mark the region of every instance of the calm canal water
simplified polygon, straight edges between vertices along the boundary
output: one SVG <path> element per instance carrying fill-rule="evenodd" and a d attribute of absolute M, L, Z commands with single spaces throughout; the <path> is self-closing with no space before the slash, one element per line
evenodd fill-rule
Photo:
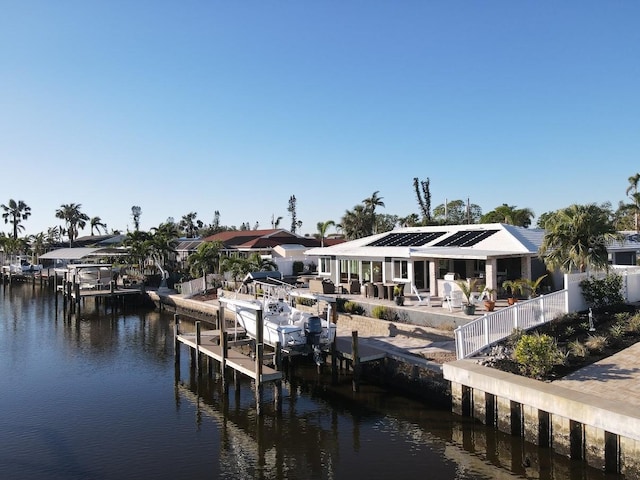
<path fill-rule="evenodd" d="M 0 288 L 0 479 L 99 479 L 316 479 L 391 478 L 395 480 L 421 478 L 473 480 L 499 478 L 588 479 L 619 477 L 604 474 L 454 415 L 445 410 L 390 393 L 371 385 L 363 385 L 359 393 L 353 393 L 348 377 L 334 388 L 325 375 L 318 376 L 313 366 L 300 367 L 284 381 L 282 413 L 274 410 L 271 388 L 265 388 L 262 417 L 256 417 L 251 383 L 243 382 L 238 394 L 231 386 L 229 394 L 224 396 L 216 379 L 198 380 L 189 368 L 189 357 L 184 350 L 178 370 L 173 363 L 173 314 L 131 308 L 115 315 L 89 300 L 78 315 L 64 315 L 61 302 L 56 310 L 53 294 L 44 287 L 16 284 Z"/>

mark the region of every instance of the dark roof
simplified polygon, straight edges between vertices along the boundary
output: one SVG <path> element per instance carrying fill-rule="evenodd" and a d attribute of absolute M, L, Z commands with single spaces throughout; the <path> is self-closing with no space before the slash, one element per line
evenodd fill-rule
<path fill-rule="evenodd" d="M 243 230 L 227 231 L 212 235 L 203 239 L 206 241 L 220 241 L 227 249 L 257 249 L 272 248 L 278 245 L 287 244 L 301 244 L 306 246 L 315 247 L 320 245 L 319 240 L 311 237 L 303 237 L 282 229 L 272 229 L 268 230 Z"/>

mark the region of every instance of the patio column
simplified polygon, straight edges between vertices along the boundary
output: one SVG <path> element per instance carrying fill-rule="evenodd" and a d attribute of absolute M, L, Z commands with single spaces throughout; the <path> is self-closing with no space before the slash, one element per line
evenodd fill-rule
<path fill-rule="evenodd" d="M 487 258 L 485 264 L 485 275 L 486 287 L 490 289 L 498 289 L 497 280 L 497 258 Z"/>
<path fill-rule="evenodd" d="M 521 278 L 527 279 L 531 279 L 531 257 L 527 256 L 523 256 L 522 258 L 521 256 Z"/>
<path fill-rule="evenodd" d="M 429 266 L 428 270 L 429 274 L 429 286 L 430 294 L 433 298 L 439 296 L 438 287 L 437 277 L 438 273 L 438 263 L 434 258 L 429 261 Z"/>

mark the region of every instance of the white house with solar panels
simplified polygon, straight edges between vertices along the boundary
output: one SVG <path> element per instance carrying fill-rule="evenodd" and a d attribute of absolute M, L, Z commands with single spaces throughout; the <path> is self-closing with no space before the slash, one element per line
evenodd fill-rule
<path fill-rule="evenodd" d="M 318 274 L 338 284 L 346 285 L 352 282 L 383 284 L 405 283 L 405 292 L 429 292 L 431 296 L 442 296 L 446 284 L 453 278 L 465 279 L 476 278 L 488 288 L 495 288 L 498 292 L 504 280 L 522 278 L 535 279 L 547 273 L 544 264 L 538 257 L 538 251 L 544 236 L 544 229 L 531 229 L 498 223 L 486 224 L 431 226 L 403 228 L 327 247 L 310 249 L 306 253 L 308 257 L 317 258 Z M 561 284 L 554 288 L 554 276 L 549 276 L 545 289 L 563 288 Z"/>

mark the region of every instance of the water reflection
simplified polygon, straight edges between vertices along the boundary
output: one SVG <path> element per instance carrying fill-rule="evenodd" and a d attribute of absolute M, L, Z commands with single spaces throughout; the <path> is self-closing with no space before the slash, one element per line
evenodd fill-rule
<path fill-rule="evenodd" d="M 618 479 L 623 477 L 604 473 L 567 458 L 479 424 L 471 419 L 455 416 L 446 411 L 389 392 L 372 385 L 363 385 L 357 394 L 351 392 L 351 379 L 345 374 L 338 385 L 332 385 L 330 374 L 318 375 L 313 365 L 300 365 L 292 372 L 288 372 L 283 385 L 283 407 L 281 413 L 274 407 L 270 388 L 265 387 L 262 407 L 264 415 L 256 416 L 253 386 L 247 381 L 241 381 L 238 388 L 224 394 L 219 377 L 197 376 L 194 370 L 183 364 L 187 377 L 183 379 L 179 372 L 181 365 L 176 370 L 176 400 L 178 407 L 184 400 L 196 407 L 200 421 L 205 416 L 215 419 L 223 430 L 226 441 L 222 447 L 228 470 L 249 473 L 257 478 L 346 478 L 350 476 L 379 478 L 380 473 L 397 478 L 415 478 L 417 470 L 428 473 L 431 478 L 477 479 L 489 478 L 576 479 Z"/>
<path fill-rule="evenodd" d="M 426 478 L 475 480 L 493 478 L 589 479 L 614 478 L 561 457 L 442 410 L 365 383 L 353 394 L 349 373 L 341 372 L 337 386 L 331 384 L 330 371 L 318 375 L 314 366 L 301 364 L 287 373 L 282 386 L 282 410 L 275 409 L 273 389 L 265 387 L 261 417 L 256 414 L 253 385 L 242 377 L 224 393 L 218 375 L 197 377 L 187 354 L 175 365 L 172 314 L 132 308 L 113 313 L 87 303 L 78 313 L 65 314 L 48 290 L 26 285 L 0 288 L 0 412 L 0 478 L 68 479 L 73 478 L 126 479 L 135 478 L 250 478 L 269 479 Z M 183 320 L 185 331 L 194 326 Z"/>

